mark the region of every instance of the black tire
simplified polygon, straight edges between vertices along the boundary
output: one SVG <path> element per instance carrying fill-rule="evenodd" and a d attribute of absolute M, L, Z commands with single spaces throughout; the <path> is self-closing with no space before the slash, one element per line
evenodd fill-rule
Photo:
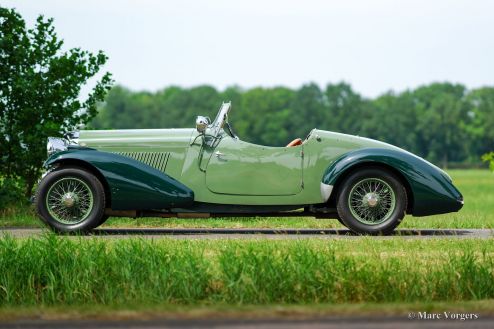
<path fill-rule="evenodd" d="M 98 225 L 96 226 L 100 226 L 102 225 L 107 221 L 110 216 L 105 214 L 104 214 L 101 219 Z"/>
<path fill-rule="evenodd" d="M 392 233 L 395 228 L 401 223 L 405 215 L 407 207 L 407 197 L 406 190 L 399 178 L 394 174 L 384 169 L 376 167 L 369 167 L 371 168 L 360 169 L 350 174 L 345 181 L 339 190 L 337 201 L 337 210 L 343 224 L 355 233 L 359 234 L 374 235 L 386 235 Z M 383 194 L 382 199 L 386 198 L 387 203 L 379 204 L 381 196 L 373 194 L 372 189 L 376 188 L 375 186 L 382 186 L 379 190 Z M 358 216 L 361 210 L 359 209 L 365 209 L 363 214 L 369 214 L 369 218 Z M 369 193 L 365 194 L 365 186 L 369 186 Z M 382 215 L 376 215 L 379 208 L 384 214 Z M 358 205 L 360 198 L 362 194 L 362 205 Z M 393 202 L 388 200 L 394 200 L 394 208 L 387 204 L 393 204 Z M 366 184 L 378 184 L 373 186 Z M 349 198 L 352 192 L 352 199 Z M 350 203 L 355 206 L 350 207 Z M 367 203 L 363 201 L 367 199 Z"/>
<path fill-rule="evenodd" d="M 36 207 L 38 214 L 45 223 L 54 231 L 60 233 L 84 233 L 89 231 L 101 224 L 104 216 L 105 206 L 105 196 L 104 189 L 100 181 L 91 173 L 82 168 L 62 168 L 49 173 L 43 178 L 38 187 L 36 197 Z M 77 183 L 81 182 L 83 189 L 87 192 L 84 196 L 87 200 L 91 200 L 90 204 L 85 209 L 84 215 L 80 219 L 72 220 L 78 216 L 75 216 L 65 221 L 61 219 L 59 221 L 56 217 L 57 209 L 52 207 L 51 211 L 48 209 L 47 198 L 51 188 L 56 189 L 57 184 L 61 184 L 62 180 L 65 183 L 72 181 Z M 49 195 L 55 195 L 55 193 Z M 74 204 L 77 204 L 77 200 Z"/>
<path fill-rule="evenodd" d="M 342 220 L 342 219 L 338 217 L 339 218 L 336 218 L 340 224 L 346 227 L 346 225 Z"/>

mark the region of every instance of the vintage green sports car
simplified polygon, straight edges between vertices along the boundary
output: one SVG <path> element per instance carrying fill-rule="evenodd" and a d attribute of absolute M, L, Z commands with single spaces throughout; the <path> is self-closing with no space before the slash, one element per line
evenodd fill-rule
<path fill-rule="evenodd" d="M 401 222 L 406 213 L 416 216 L 423 216 L 458 211 L 463 205 L 462 195 L 455 187 L 447 173 L 428 162 L 395 146 L 365 138 L 313 129 L 303 142 L 299 137 L 285 147 L 271 147 L 244 142 L 237 137 L 228 121 L 231 103 L 223 103 L 214 121 L 201 116 L 196 119 L 196 129 L 165 129 L 80 131 L 62 138 L 49 138 L 48 147 L 47 171 L 39 184 L 35 198 L 38 213 L 46 224 L 57 232 L 84 232 L 99 226 L 110 216 L 139 217 L 143 216 L 195 218 L 199 217 L 308 216 L 319 218 L 336 218 L 352 231 L 361 234 L 389 234 Z"/>

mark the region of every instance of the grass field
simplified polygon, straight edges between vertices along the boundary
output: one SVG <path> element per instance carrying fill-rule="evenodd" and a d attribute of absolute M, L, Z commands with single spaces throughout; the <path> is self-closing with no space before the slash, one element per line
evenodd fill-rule
<path fill-rule="evenodd" d="M 442 215 L 417 218 L 408 215 L 399 227 L 404 228 L 494 228 L 494 174 L 486 170 L 450 170 L 449 173 L 452 177 L 455 184 L 463 194 L 466 204 L 460 212 Z M 194 227 L 205 228 L 217 227 L 226 228 L 250 228 L 254 227 L 267 228 L 338 228 L 342 227 L 337 220 L 331 219 L 297 218 L 225 218 L 203 219 L 177 219 L 143 218 L 138 219 L 110 218 L 104 226 L 109 227 L 149 227 L 190 228 Z M 37 227 L 42 226 L 41 222 L 28 210 L 19 210 L 5 211 L 0 218 L 0 226 L 16 226 Z"/>
<path fill-rule="evenodd" d="M 434 239 L 424 243 L 420 240 L 378 240 L 371 238 L 355 240 L 326 240 L 320 239 L 297 241 L 247 241 L 217 240 L 193 241 L 128 239 L 104 241 L 91 239 L 58 237 L 52 234 L 41 238 L 20 239 L 0 238 L 0 307 L 30 306 L 127 305 L 271 305 L 365 303 L 410 303 L 459 302 L 494 299 L 494 240 L 467 239 L 463 240 Z"/>

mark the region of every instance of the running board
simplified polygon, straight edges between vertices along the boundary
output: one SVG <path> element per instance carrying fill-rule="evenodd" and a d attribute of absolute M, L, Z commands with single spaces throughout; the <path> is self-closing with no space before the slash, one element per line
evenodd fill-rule
<path fill-rule="evenodd" d="M 109 208 L 105 208 L 105 215 L 113 217 L 131 217 L 129 218 L 148 217 L 173 218 L 213 218 L 224 217 L 222 218 L 231 217 L 304 217 L 327 218 L 339 218 L 336 212 L 319 212 L 301 211 L 279 212 L 251 213 L 217 213 L 195 212 L 178 212 L 180 213 L 161 211 L 155 211 L 119 210 L 113 210 Z"/>

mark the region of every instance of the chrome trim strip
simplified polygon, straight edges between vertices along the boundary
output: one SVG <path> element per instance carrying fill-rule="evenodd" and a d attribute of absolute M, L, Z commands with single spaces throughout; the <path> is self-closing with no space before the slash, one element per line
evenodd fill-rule
<path fill-rule="evenodd" d="M 329 199 L 331 195 L 333 189 L 333 185 L 328 185 L 321 182 L 320 185 L 320 190 L 323 201 L 323 202 L 327 202 Z"/>

